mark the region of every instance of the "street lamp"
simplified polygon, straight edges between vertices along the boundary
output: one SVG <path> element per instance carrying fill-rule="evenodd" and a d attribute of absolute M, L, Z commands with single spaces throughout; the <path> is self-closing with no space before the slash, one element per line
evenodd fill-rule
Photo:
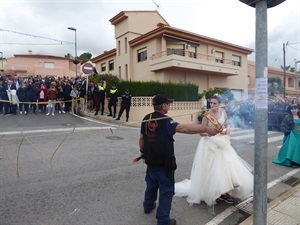
<path fill-rule="evenodd" d="M 79 60 L 77 60 L 77 37 L 76 30 L 77 32 L 76 28 L 72 27 L 68 27 L 68 29 L 74 31 L 75 33 L 75 57 L 73 61 L 73 63 L 74 63 L 76 67 L 75 68 L 76 78 L 77 76 L 77 64 L 79 64 Z"/>

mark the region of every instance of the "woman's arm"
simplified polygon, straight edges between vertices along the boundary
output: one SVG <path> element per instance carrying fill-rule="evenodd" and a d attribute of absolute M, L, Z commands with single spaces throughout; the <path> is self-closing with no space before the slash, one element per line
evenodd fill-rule
<path fill-rule="evenodd" d="M 286 115 L 281 124 L 280 125 L 280 130 L 286 135 L 288 135 L 294 127 L 294 121 L 292 116 L 290 115 Z"/>
<path fill-rule="evenodd" d="M 226 135 L 230 135 L 230 129 L 229 125 L 228 120 L 229 119 L 227 114 L 225 110 L 226 109 L 222 109 L 222 110 L 224 114 L 225 121 L 223 125 L 223 127 L 227 130 L 224 132 Z"/>

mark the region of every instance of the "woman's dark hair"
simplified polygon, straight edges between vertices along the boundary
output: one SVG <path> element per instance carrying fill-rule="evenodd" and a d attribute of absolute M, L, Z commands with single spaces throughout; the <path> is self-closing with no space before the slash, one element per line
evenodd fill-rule
<path fill-rule="evenodd" d="M 214 95 L 209 99 L 216 99 L 220 104 L 221 102 L 221 97 L 216 95 Z"/>

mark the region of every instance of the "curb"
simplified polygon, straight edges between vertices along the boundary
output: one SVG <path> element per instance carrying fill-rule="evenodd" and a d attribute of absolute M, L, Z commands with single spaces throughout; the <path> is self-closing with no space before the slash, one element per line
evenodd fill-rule
<path fill-rule="evenodd" d="M 94 115 L 94 111 L 93 113 L 85 112 L 81 112 L 81 116 L 86 116 L 95 119 L 107 122 L 113 123 L 120 126 L 138 127 L 140 127 L 141 122 L 133 121 L 126 122 L 121 120 L 116 120 L 116 118 L 109 117 L 106 115 Z"/>
<path fill-rule="evenodd" d="M 275 199 L 269 203 L 268 202 L 267 209 L 267 210 L 268 215 L 270 211 L 278 205 L 286 200 L 290 197 L 294 195 L 295 193 L 300 192 L 300 184 L 297 185 L 291 189 Z M 253 223 L 253 215 L 252 215 L 246 219 L 246 220 L 239 224 L 242 225 L 252 225 Z"/>

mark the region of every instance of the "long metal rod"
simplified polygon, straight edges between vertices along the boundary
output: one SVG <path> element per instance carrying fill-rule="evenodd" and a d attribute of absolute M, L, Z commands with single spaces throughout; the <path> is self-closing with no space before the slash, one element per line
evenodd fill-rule
<path fill-rule="evenodd" d="M 268 64 L 267 55 L 268 49 L 267 20 L 267 0 L 256 1 L 256 27 L 255 60 L 256 64 L 255 68 L 256 74 L 256 82 L 255 93 L 256 97 L 255 110 L 255 162 L 254 177 L 253 220 L 253 225 L 266 225 L 267 217 L 267 152 L 268 148 L 267 137 L 267 95 L 268 91 L 267 90 L 268 86 L 267 84 Z"/>
<path fill-rule="evenodd" d="M 284 42 L 283 44 L 283 65 L 284 69 L 283 67 L 284 71 L 283 86 L 283 96 L 285 100 L 286 94 L 286 49 L 285 51 L 286 47 Z"/>
<path fill-rule="evenodd" d="M 77 61 L 77 31 L 75 28 L 75 61 Z M 78 64 L 75 64 L 76 68 L 75 69 L 76 77 L 75 75 L 76 79 L 78 75 L 77 73 L 77 70 Z"/>

